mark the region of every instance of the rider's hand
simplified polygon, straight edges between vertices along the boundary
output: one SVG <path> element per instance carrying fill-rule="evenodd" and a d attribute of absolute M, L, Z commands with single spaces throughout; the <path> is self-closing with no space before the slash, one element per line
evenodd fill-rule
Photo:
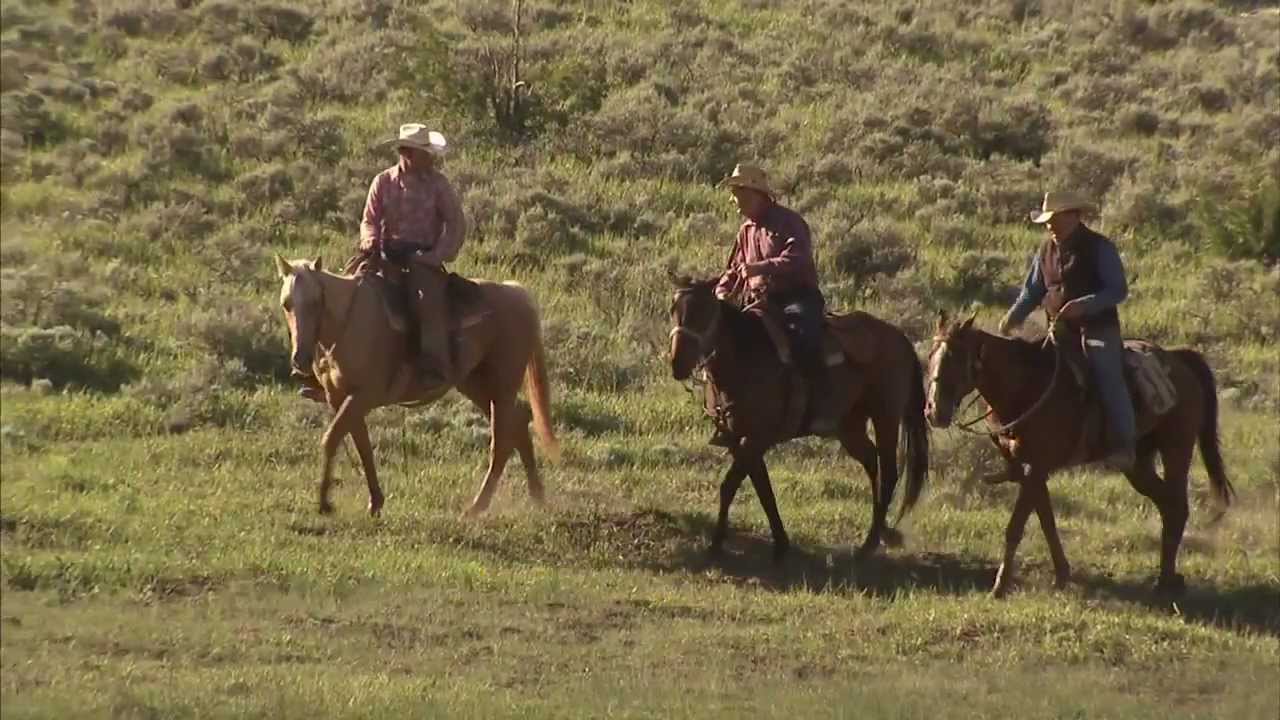
<path fill-rule="evenodd" d="M 1072 300 L 1064 305 L 1060 310 L 1058 316 L 1065 320 L 1078 320 L 1083 318 L 1085 314 L 1085 306 L 1077 300 Z"/>
<path fill-rule="evenodd" d="M 757 262 L 755 263 L 744 263 L 740 268 L 740 273 L 743 277 L 752 278 L 764 274 L 765 264 L 761 262 Z"/>

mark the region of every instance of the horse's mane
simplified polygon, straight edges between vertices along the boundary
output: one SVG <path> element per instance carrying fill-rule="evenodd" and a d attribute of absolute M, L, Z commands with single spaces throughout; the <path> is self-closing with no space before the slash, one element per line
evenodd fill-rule
<path fill-rule="evenodd" d="M 772 347 L 772 342 L 760 318 L 745 312 L 734 303 L 714 298 L 714 289 L 718 279 L 712 278 L 700 280 L 682 276 L 676 280 L 677 292 L 697 294 L 705 293 L 721 306 L 722 317 L 730 337 L 737 346 L 747 350 Z"/>

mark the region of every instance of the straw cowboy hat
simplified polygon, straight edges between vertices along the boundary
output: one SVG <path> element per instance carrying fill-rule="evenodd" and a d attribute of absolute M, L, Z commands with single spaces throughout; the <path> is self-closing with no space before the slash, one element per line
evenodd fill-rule
<path fill-rule="evenodd" d="M 382 142 L 382 145 L 393 145 L 397 147 L 408 147 L 423 150 L 441 158 L 447 152 L 447 143 L 442 133 L 432 130 L 428 130 L 425 125 L 418 123 L 407 123 L 400 126 L 398 138 Z"/>
<path fill-rule="evenodd" d="M 727 187 L 739 187 L 748 188 L 763 193 L 771 198 L 775 196 L 775 192 L 770 187 L 767 175 L 764 170 L 754 165 L 744 163 L 736 165 L 731 175 L 722 181 L 721 185 Z"/>
<path fill-rule="evenodd" d="M 1032 223 L 1041 224 L 1048 222 L 1055 213 L 1064 212 L 1075 210 L 1082 211 L 1088 211 L 1093 209 L 1092 204 L 1081 195 L 1070 191 L 1049 191 L 1045 195 L 1041 209 L 1031 211 L 1030 215 Z"/>

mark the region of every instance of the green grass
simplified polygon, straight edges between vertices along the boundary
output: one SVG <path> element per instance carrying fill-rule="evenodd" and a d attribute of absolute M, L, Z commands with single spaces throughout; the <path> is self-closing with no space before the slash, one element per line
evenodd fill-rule
<path fill-rule="evenodd" d="M 380 411 L 374 432 L 389 505 L 380 521 L 364 516 L 364 486 L 348 456 L 340 455 L 336 517 L 315 514 L 317 414 L 285 394 L 259 394 L 252 403 L 280 421 L 253 436 L 236 427 L 171 436 L 113 437 L 118 422 L 106 407 L 82 406 L 83 426 L 48 427 L 40 413 L 68 400 L 9 390 L 1 407 L 8 432 L 0 504 L 3 508 L 3 701 L 6 717 L 53 717 L 68 712 L 120 717 L 486 716 L 701 717 L 712 713 L 820 717 L 980 717 L 999 712 L 1031 717 L 1271 717 L 1277 709 L 1274 694 L 1260 693 L 1280 663 L 1274 433 L 1266 417 L 1233 411 L 1224 416 L 1224 447 L 1241 499 L 1221 523 L 1210 526 L 1205 489 L 1199 484 L 1181 567 L 1192 587 L 1172 606 L 1150 594 L 1159 538 L 1157 514 L 1117 476 L 1066 474 L 1053 483 L 1062 535 L 1077 578 L 1067 591 L 1053 591 L 1047 553 L 1033 524 L 1022 547 L 1023 588 L 1005 602 L 986 596 L 1013 493 L 974 481 L 971 438 L 936 432 L 933 487 L 906 527 L 908 546 L 857 566 L 850 555 L 869 522 L 869 493 L 860 469 L 821 442 L 796 443 L 777 452 L 772 474 L 796 551 L 782 567 L 772 565 L 767 527 L 749 489 L 739 497 L 727 558 L 714 563 L 704 556 L 723 459 L 702 444 L 696 407 L 668 399 L 669 425 L 658 432 L 565 434 L 565 460 L 546 469 L 552 505 L 541 511 L 526 501 L 520 469 L 512 468 L 492 516 L 474 523 L 458 519 L 483 469 L 483 432 L 460 403 L 446 403 L 406 423 L 403 411 Z M 604 412 L 602 400 L 569 392 L 561 404 L 583 403 Z M 628 413 L 644 417 L 646 397 L 624 398 Z M 36 449 L 21 440 L 40 436 L 56 438 Z"/>

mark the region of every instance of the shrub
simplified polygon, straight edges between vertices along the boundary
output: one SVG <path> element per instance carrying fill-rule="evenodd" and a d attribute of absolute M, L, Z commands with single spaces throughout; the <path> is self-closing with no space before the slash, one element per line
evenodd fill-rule
<path fill-rule="evenodd" d="M 851 277 L 860 284 L 877 275 L 894 275 L 909 266 L 915 256 L 894 225 L 873 221 L 859 224 L 841 233 L 834 227 L 827 234 L 827 245 L 833 246 L 833 264 L 839 273 Z"/>
<path fill-rule="evenodd" d="M 1272 265 L 1280 263 L 1280 183 L 1274 181 L 1241 199 L 1202 198 L 1196 206 L 1193 218 L 1198 230 L 1218 253 L 1227 257 L 1259 260 Z"/>
<path fill-rule="evenodd" d="M 283 319 L 259 303 L 252 304 L 233 298 L 215 298 L 202 303 L 201 307 L 189 309 L 179 321 L 176 335 L 218 362 L 235 362 L 247 373 L 263 378 L 289 379 L 288 339 Z"/>
<path fill-rule="evenodd" d="M 137 369 L 120 351 L 118 346 L 106 341 L 105 336 L 63 325 L 52 327 L 15 327 L 0 324 L 0 377 L 28 384 L 36 379 L 45 379 L 60 387 L 67 386 L 113 391 L 136 376 Z"/>

